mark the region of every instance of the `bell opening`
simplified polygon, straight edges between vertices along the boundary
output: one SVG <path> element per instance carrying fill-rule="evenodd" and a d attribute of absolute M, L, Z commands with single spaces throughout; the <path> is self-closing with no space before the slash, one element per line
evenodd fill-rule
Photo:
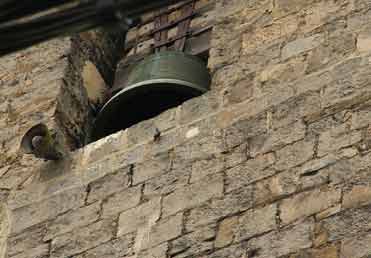
<path fill-rule="evenodd" d="M 96 122 L 96 129 L 93 136 L 94 139 L 99 139 L 122 130 L 130 127 L 140 122 L 154 117 L 171 108 L 177 107 L 190 98 L 198 96 L 202 94 L 199 90 L 182 88 L 177 85 L 167 84 L 143 86 L 139 88 L 135 88 L 130 91 L 126 92 L 124 97 L 120 99 L 120 94 L 116 95 L 118 100 L 112 99 L 110 103 L 102 111 Z"/>
<path fill-rule="evenodd" d="M 208 91 L 210 82 L 210 76 L 206 66 L 204 58 L 208 59 L 206 55 L 201 58 L 189 55 L 182 52 L 168 51 L 163 51 L 148 57 L 132 68 L 128 76 L 124 87 L 117 91 L 115 95 L 103 106 L 96 120 L 92 136 L 94 141 L 130 127 L 142 121 L 153 118 L 167 110 L 178 106 L 191 98 L 199 96 Z M 122 78 L 116 78 L 117 83 L 122 86 Z"/>

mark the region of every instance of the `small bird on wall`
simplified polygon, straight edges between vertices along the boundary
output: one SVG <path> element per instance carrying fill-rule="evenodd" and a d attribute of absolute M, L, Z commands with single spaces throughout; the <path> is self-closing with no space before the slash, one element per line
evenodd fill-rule
<path fill-rule="evenodd" d="M 57 139 L 57 133 L 53 130 L 49 130 L 45 124 L 40 123 L 31 128 L 27 132 L 23 137 L 21 143 L 21 150 L 26 154 L 33 154 L 36 158 L 40 158 L 46 160 L 59 160 L 63 158 L 63 153 L 61 150 L 61 146 Z"/>

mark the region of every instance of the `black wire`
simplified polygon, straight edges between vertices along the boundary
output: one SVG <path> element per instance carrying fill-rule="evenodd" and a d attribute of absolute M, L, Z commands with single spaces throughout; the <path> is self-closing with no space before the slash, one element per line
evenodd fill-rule
<path fill-rule="evenodd" d="M 16 18 L 22 18 L 33 14 L 37 14 L 41 11 L 46 11 L 53 7 L 69 2 L 76 2 L 76 0 L 0 0 L 0 56 L 22 49 L 58 36 L 68 35 L 84 31 L 104 25 L 115 23 L 120 24 L 124 24 L 126 29 L 129 22 L 128 16 L 132 18 L 147 11 L 172 3 L 180 2 L 182 0 L 81 0 L 79 5 L 71 7 L 51 13 L 47 13 L 43 15 L 32 16 L 27 20 L 23 20 L 7 23 L 1 23 L 2 19 L 8 21 L 11 17 Z M 5 12 L 3 8 L 9 8 Z"/>
<path fill-rule="evenodd" d="M 60 12 L 47 15 L 26 22 L 15 24 L 11 24 L 6 26 L 0 27 L 0 56 L 8 54 L 42 42 L 55 37 L 69 35 L 92 29 L 105 24 L 115 21 L 113 14 L 109 15 L 106 9 L 102 14 L 99 9 L 98 11 L 95 5 L 90 4 L 85 6 L 80 6 Z"/>
<path fill-rule="evenodd" d="M 8 2 L 5 6 L 0 8 L 0 22 L 8 22 L 12 20 L 19 19 L 28 16 L 34 15 L 47 10 L 66 4 L 75 2 L 77 1 L 71 0 L 36 0 L 38 1 L 32 0 L 24 0 L 22 1 L 12 2 Z"/>

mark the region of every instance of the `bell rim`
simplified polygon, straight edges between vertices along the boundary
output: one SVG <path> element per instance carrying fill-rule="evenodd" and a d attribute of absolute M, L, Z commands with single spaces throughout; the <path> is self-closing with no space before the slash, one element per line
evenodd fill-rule
<path fill-rule="evenodd" d="M 94 127 L 92 136 L 94 141 L 95 140 L 102 138 L 102 133 L 96 129 L 100 127 L 98 125 L 104 123 L 101 121 L 105 115 L 104 113 L 110 111 L 107 111 L 112 104 L 113 106 L 115 101 L 120 101 L 119 98 L 124 95 L 131 91 L 138 91 L 145 86 L 150 85 L 156 87 L 156 85 L 162 85 L 166 84 L 178 87 L 185 88 L 185 87 L 193 90 L 201 95 L 205 93 L 209 90 L 209 86 L 199 86 L 193 83 L 181 80 L 173 79 L 151 79 L 153 80 L 148 80 L 137 83 L 124 88 L 117 93 L 112 97 L 110 99 L 101 109 L 97 116 L 94 123 Z M 124 102 L 126 100 L 120 100 Z"/>
<path fill-rule="evenodd" d="M 209 87 L 201 87 L 197 85 L 196 84 L 181 80 L 173 79 L 150 79 L 152 80 L 148 80 L 137 83 L 134 84 L 124 88 L 118 92 L 105 103 L 101 109 L 99 113 L 100 113 L 116 98 L 123 94 L 127 91 L 148 85 L 155 85 L 153 86 L 160 84 L 172 84 L 177 86 L 178 87 L 186 86 L 201 91 L 199 92 L 203 93 L 207 92 Z"/>

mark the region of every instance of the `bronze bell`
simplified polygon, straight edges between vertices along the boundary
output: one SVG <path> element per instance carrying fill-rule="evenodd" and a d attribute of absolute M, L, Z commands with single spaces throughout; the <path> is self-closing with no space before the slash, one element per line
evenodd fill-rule
<path fill-rule="evenodd" d="M 170 108 L 175 107 L 181 104 L 185 101 L 193 97 L 198 96 L 208 91 L 210 83 L 210 76 L 207 68 L 203 61 L 197 57 L 186 54 L 182 52 L 172 51 L 166 51 L 157 53 L 146 58 L 133 68 L 128 76 L 127 83 L 120 88 L 123 88 L 111 98 L 103 107 L 97 117 L 93 134 L 93 139 L 97 140 L 118 131 L 123 130 L 139 122 L 153 117 Z M 121 78 L 116 78 L 117 82 Z"/>

